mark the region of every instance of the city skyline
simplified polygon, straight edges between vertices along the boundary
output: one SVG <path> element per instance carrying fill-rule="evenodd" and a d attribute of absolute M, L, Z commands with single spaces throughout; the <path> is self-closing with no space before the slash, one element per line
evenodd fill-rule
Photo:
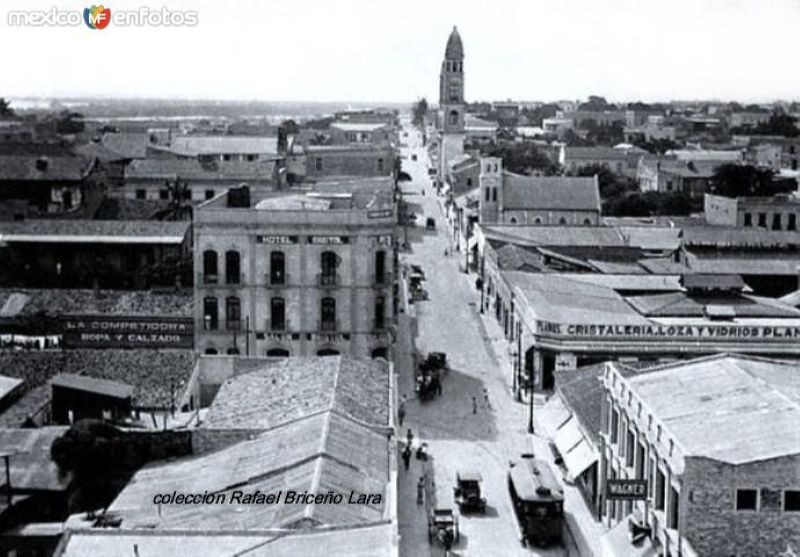
<path fill-rule="evenodd" d="M 235 10 L 208 2 L 173 2 L 169 10 L 196 10 L 199 22 L 195 27 L 154 27 L 90 29 L 86 27 L 10 27 L 8 10 L 50 10 L 53 4 L 40 0 L 5 7 L 0 25 L 0 47 L 9 52 L 24 50 L 26 56 L 6 59 L 4 95 L 12 97 L 100 97 L 253 101 L 407 102 L 423 96 L 434 102 L 442 47 L 441 38 L 457 24 L 466 45 L 467 101 L 511 99 L 552 101 L 602 95 L 612 102 L 636 101 L 705 100 L 760 102 L 798 99 L 800 76 L 789 71 L 782 53 L 800 51 L 800 40 L 791 28 L 800 15 L 800 3 L 784 0 L 765 3 L 726 1 L 636 3 L 626 0 L 592 3 L 581 0 L 495 3 L 490 11 L 475 2 L 441 2 L 431 6 L 415 1 L 377 6 L 364 0 L 352 0 L 332 6 L 316 6 L 309 0 L 287 4 L 240 2 Z M 148 3 L 127 1 L 109 4 L 112 11 L 137 10 Z M 57 9 L 75 10 L 66 3 Z M 47 66 L 48 72 L 30 71 Z"/>

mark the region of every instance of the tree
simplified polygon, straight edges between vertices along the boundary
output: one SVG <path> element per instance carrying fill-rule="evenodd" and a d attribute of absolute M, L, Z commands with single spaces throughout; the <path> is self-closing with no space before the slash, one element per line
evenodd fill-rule
<path fill-rule="evenodd" d="M 603 111 L 612 108 L 608 103 L 604 97 L 600 96 L 590 95 L 586 103 L 579 105 L 578 109 L 580 110 Z"/>
<path fill-rule="evenodd" d="M 76 112 L 71 112 L 64 110 L 58 114 L 56 122 L 56 132 L 60 134 L 76 134 L 84 131 L 83 115 Z"/>
<path fill-rule="evenodd" d="M 426 115 L 428 111 L 428 105 L 427 100 L 423 97 L 416 102 L 412 107 L 412 124 L 420 129 L 424 129 L 425 119 Z"/>
<path fill-rule="evenodd" d="M 773 171 L 769 169 L 756 167 L 751 165 L 725 164 L 717 167 L 711 181 L 710 193 L 729 197 L 750 196 L 768 196 L 776 193 L 776 188 L 772 185 Z"/>
<path fill-rule="evenodd" d="M 286 135 L 296 135 L 299 131 L 299 127 L 296 121 L 292 119 L 288 119 L 283 121 L 280 125 L 286 130 Z"/>
<path fill-rule="evenodd" d="M 774 135 L 793 138 L 800 136 L 800 130 L 797 126 L 797 119 L 791 115 L 777 111 L 772 114 L 767 122 L 762 122 L 758 124 L 753 128 L 733 128 L 730 132 L 735 133 L 758 135 Z"/>
<path fill-rule="evenodd" d="M 10 106 L 10 103 L 4 98 L 0 97 L 0 119 L 12 119 L 16 117 L 16 113 L 14 111 Z"/>
<path fill-rule="evenodd" d="M 530 142 L 519 142 L 521 143 L 505 144 L 494 147 L 487 153 L 490 156 L 501 157 L 505 168 L 511 172 L 519 174 L 526 174 L 541 173 L 547 175 L 552 175 L 557 172 L 558 166 L 543 152 Z"/>
<path fill-rule="evenodd" d="M 681 144 L 673 140 L 666 138 L 658 138 L 660 139 L 642 140 L 634 141 L 634 145 L 654 154 L 662 155 L 667 151 L 680 148 Z"/>
<path fill-rule="evenodd" d="M 624 196 L 638 189 L 634 182 L 615 173 L 606 165 L 595 164 L 579 167 L 575 173 L 576 176 L 585 177 L 589 177 L 597 175 L 600 195 L 603 200 L 616 198 Z"/>

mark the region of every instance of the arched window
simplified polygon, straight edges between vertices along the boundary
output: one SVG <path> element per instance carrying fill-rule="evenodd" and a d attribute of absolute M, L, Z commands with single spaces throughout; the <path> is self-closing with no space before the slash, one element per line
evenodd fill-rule
<path fill-rule="evenodd" d="M 592 223 L 591 219 L 587 218 L 586 217 L 583 221 L 583 224 L 586 225 L 592 225 Z"/>
<path fill-rule="evenodd" d="M 217 299 L 214 297 L 205 297 L 203 306 L 204 310 L 204 326 L 205 330 L 218 330 L 218 308 Z"/>
<path fill-rule="evenodd" d="M 282 331 L 286 329 L 285 306 L 285 300 L 279 297 L 271 298 L 270 307 L 270 326 L 272 331 Z"/>
<path fill-rule="evenodd" d="M 233 347 L 229 348 L 228 348 L 226 352 L 227 355 L 237 355 L 240 353 L 238 349 L 239 348 Z"/>
<path fill-rule="evenodd" d="M 565 225 L 567 224 L 567 220 L 563 217 L 562 216 L 559 220 L 559 224 L 561 225 Z"/>
<path fill-rule="evenodd" d="M 267 351 L 266 354 L 267 357 L 289 357 L 290 355 L 289 350 L 282 348 L 274 348 Z"/>
<path fill-rule="evenodd" d="M 382 295 L 375 298 L 374 317 L 374 328 L 379 330 L 384 328 L 385 322 L 385 299 Z"/>
<path fill-rule="evenodd" d="M 497 201 L 497 189 L 498 188 L 494 187 L 492 189 L 492 201 L 495 202 Z"/>
<path fill-rule="evenodd" d="M 388 360 L 388 347 L 378 347 L 373 349 L 371 355 L 373 359 L 382 358 Z"/>
<path fill-rule="evenodd" d="M 511 217 L 510 219 L 510 223 L 513 224 L 517 224 L 518 222 L 518 221 L 516 217 Z"/>
<path fill-rule="evenodd" d="M 239 284 L 241 277 L 240 255 L 238 251 L 227 251 L 225 255 L 226 273 L 226 284 Z"/>
<path fill-rule="evenodd" d="M 321 321 L 320 328 L 324 331 L 334 331 L 337 329 L 336 322 L 336 300 L 331 297 L 326 297 L 321 300 L 321 315 L 320 313 Z"/>
<path fill-rule="evenodd" d="M 333 348 L 323 348 L 317 351 L 317 356 L 335 356 L 340 355 L 339 351 Z"/>
<path fill-rule="evenodd" d="M 231 296 L 226 299 L 226 330 L 241 330 L 241 304 L 239 298 L 235 296 Z"/>
<path fill-rule="evenodd" d="M 536 217 L 534 220 L 534 224 L 540 225 L 541 223 L 542 225 L 542 218 L 540 217 Z"/>
<path fill-rule="evenodd" d="M 274 251 L 270 253 L 270 284 L 277 285 L 285 284 L 286 280 L 285 263 L 285 254 L 281 251 Z"/>
<path fill-rule="evenodd" d="M 218 279 L 218 257 L 216 252 L 212 250 L 208 250 L 203 253 L 203 275 L 205 284 L 216 284 Z"/>
<path fill-rule="evenodd" d="M 333 286 L 337 284 L 337 275 L 336 270 L 338 262 L 336 253 L 331 251 L 324 251 L 320 257 L 320 264 L 321 272 L 320 277 L 322 286 Z"/>
<path fill-rule="evenodd" d="M 485 190 L 485 200 L 486 202 L 490 201 L 490 194 L 491 196 L 490 189 L 492 188 L 488 188 L 488 186 Z"/>
<path fill-rule="evenodd" d="M 208 355 L 217 355 L 218 353 L 217 349 L 213 348 L 208 348 L 205 350 L 205 354 Z"/>
<path fill-rule="evenodd" d="M 459 121 L 459 113 L 454 110 L 449 113 L 449 121 L 451 125 L 458 125 Z"/>

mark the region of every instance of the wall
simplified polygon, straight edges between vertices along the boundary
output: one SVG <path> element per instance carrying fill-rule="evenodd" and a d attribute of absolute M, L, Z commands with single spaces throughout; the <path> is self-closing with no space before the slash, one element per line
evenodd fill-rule
<path fill-rule="evenodd" d="M 724 225 L 733 226 L 737 224 L 737 199 L 706 194 L 704 197 L 704 211 L 706 222 L 716 225 Z"/>
<path fill-rule="evenodd" d="M 681 528 L 683 534 L 701 555 L 719 555 L 743 557 L 776 556 L 791 546 L 796 553 L 800 548 L 800 512 L 785 513 L 779 508 L 762 508 L 757 511 L 735 511 L 735 491 L 737 487 L 779 490 L 787 488 L 800 489 L 800 455 L 785 457 L 735 466 L 707 459 L 689 458 L 683 478 L 684 490 L 688 495 L 683 498 Z M 760 497 L 763 506 L 765 500 Z"/>

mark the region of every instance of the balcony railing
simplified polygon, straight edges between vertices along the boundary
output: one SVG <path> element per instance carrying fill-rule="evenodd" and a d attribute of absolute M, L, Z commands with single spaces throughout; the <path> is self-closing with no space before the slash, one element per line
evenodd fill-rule
<path fill-rule="evenodd" d="M 266 275 L 266 285 L 278 286 L 285 285 L 288 283 L 288 277 L 287 273 L 270 273 Z"/>
<path fill-rule="evenodd" d="M 218 282 L 218 275 L 216 274 L 203 274 L 202 277 L 202 283 L 205 284 L 217 284 Z"/>
<path fill-rule="evenodd" d="M 334 287 L 340 284 L 340 278 L 338 273 L 321 273 L 317 275 L 317 282 L 319 286 L 324 287 Z"/>
<path fill-rule="evenodd" d="M 321 320 L 319 328 L 321 332 L 334 332 L 338 330 L 338 320 Z"/>

